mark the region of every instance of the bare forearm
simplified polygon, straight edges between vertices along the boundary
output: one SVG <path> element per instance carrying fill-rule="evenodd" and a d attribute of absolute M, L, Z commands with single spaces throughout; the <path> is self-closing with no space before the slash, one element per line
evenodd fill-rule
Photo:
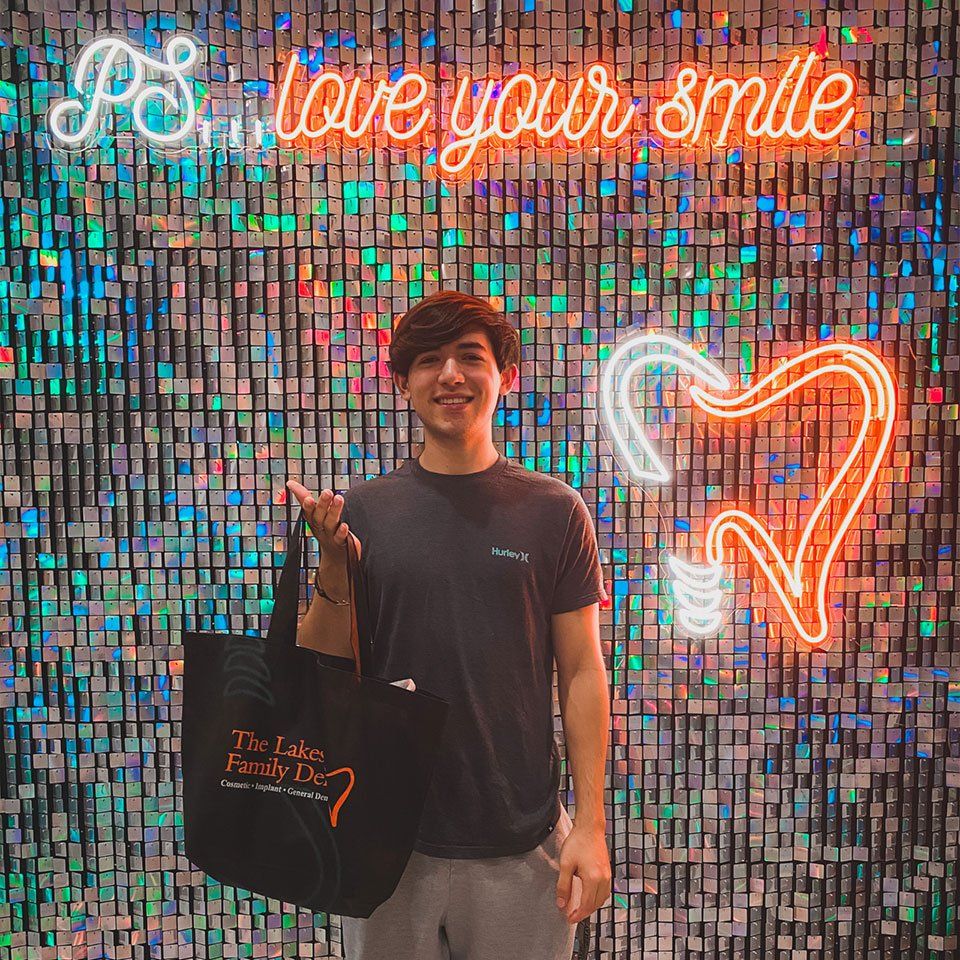
<path fill-rule="evenodd" d="M 566 683 L 560 681 L 558 692 L 568 757 L 572 767 L 576 806 L 576 823 L 605 828 L 605 813 L 603 793 L 609 722 L 609 701 L 606 672 L 600 668 L 593 666 L 576 671 Z"/>
<path fill-rule="evenodd" d="M 299 623 L 296 645 L 334 656 L 353 658 L 353 653 L 350 642 L 351 616 L 351 604 L 336 604 L 324 598 L 311 588 L 312 597 L 308 610 Z M 347 598 L 346 574 L 335 567 L 328 567 L 320 563 L 320 580 L 327 592 L 336 599 Z"/>

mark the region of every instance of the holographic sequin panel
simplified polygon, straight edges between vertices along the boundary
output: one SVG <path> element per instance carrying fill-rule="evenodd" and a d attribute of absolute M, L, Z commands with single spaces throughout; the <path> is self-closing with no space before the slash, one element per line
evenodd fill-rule
<path fill-rule="evenodd" d="M 65 0 L 0 8 L 0 521 L 0 767 L 0 959 L 342 957 L 340 920 L 220 885 L 182 855 L 180 728 L 183 631 L 258 632 L 266 626 L 287 529 L 286 479 L 338 489 L 390 471 L 420 450 L 423 429 L 394 390 L 385 364 L 393 325 L 409 305 L 443 287 L 487 297 L 521 330 L 521 379 L 494 422 L 494 441 L 508 457 L 576 487 L 594 516 L 610 601 L 600 612 L 612 707 L 607 809 L 614 895 L 581 931 L 578 960 L 929 960 L 957 956 L 960 719 L 958 415 L 958 15 L 952 0 L 654 0 L 391 3 L 253 0 L 72 4 Z M 692 639 L 679 628 L 668 557 L 703 555 L 707 523 L 723 505 L 745 504 L 777 534 L 796 534 L 856 433 L 859 405 L 850 384 L 803 391 L 747 428 L 703 420 L 672 372 L 634 394 L 672 469 L 667 484 L 631 478 L 602 424 L 602 367 L 623 337 L 647 328 L 691 342 L 745 391 L 783 358 L 826 344 L 853 340 L 880 356 L 897 381 L 897 421 L 891 450 L 836 562 L 829 601 L 831 640 L 816 649 L 792 636 L 770 584 L 747 562 L 725 573 L 721 629 Z M 460 76 L 572 76 L 599 61 L 636 106 L 637 128 L 614 150 L 495 147 L 461 183 L 438 180 L 436 147 L 289 148 L 277 143 L 273 115 L 282 67 L 293 51 L 308 77 L 328 68 L 368 78 L 420 71 L 442 118 Z M 720 76 L 777 75 L 794 54 L 812 51 L 858 80 L 852 126 L 831 146 L 665 146 L 650 118 L 683 63 Z M 136 130 L 130 103 L 104 107 L 105 136 L 84 151 L 53 150 L 47 127 L 84 43 L 111 34 L 156 60 L 174 35 L 191 35 L 201 55 L 190 83 L 197 127 L 179 151 L 153 149 Z M 575 813 L 570 767 L 563 767 L 563 799 Z M 154 97 L 145 122 L 167 123 Z"/>

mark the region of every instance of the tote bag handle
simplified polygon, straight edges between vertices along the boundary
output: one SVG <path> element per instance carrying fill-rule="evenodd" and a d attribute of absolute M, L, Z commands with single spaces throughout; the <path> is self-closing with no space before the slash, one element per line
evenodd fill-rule
<path fill-rule="evenodd" d="M 275 601 L 267 635 L 267 642 L 284 642 L 288 637 L 291 644 L 295 644 L 299 617 L 299 584 L 302 559 L 302 546 L 305 523 L 305 515 L 302 509 L 288 538 L 288 549 L 275 594 Z M 356 676 L 361 674 L 358 624 L 356 609 L 356 581 L 359 575 L 359 564 L 354 537 L 350 532 L 347 542 L 348 573 L 350 604 L 350 638 Z"/>

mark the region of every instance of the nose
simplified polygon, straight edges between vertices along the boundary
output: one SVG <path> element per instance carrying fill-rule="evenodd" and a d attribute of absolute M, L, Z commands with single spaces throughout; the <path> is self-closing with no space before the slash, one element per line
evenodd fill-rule
<path fill-rule="evenodd" d="M 464 381 L 463 375 L 455 358 L 450 356 L 443 364 L 439 378 L 440 382 L 446 384 L 456 384 Z"/>

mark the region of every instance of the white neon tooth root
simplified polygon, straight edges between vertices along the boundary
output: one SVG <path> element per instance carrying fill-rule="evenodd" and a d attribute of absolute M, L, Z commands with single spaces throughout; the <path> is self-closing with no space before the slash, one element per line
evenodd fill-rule
<path fill-rule="evenodd" d="M 723 596 L 721 584 L 724 569 L 718 564 L 692 564 L 670 555 L 668 565 L 673 575 L 671 584 L 677 608 L 677 622 L 690 637 L 702 637 L 715 635 L 723 624 L 721 607 Z"/>

